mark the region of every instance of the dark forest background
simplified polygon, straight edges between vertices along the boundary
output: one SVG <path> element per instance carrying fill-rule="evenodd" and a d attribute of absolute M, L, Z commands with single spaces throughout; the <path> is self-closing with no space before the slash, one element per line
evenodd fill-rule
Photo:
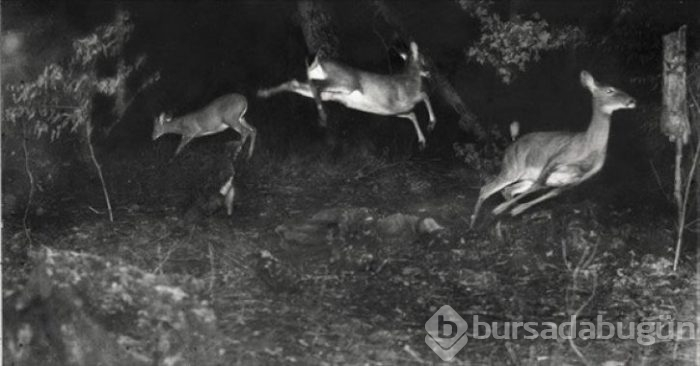
<path fill-rule="evenodd" d="M 427 82 L 427 89 L 436 111 L 437 127 L 428 137 L 427 151 L 418 152 L 412 126 L 405 120 L 371 115 L 334 105 L 329 106 L 334 128 L 330 132 L 318 127 L 316 108 L 310 100 L 288 93 L 268 99 L 256 98 L 255 91 L 294 78 L 304 79 L 305 62 L 314 56 L 305 41 L 297 2 L 271 1 L 117 1 L 2 1 L 3 35 L 21 40 L 21 46 L 3 52 L 3 87 L 33 79 L 47 63 L 64 60 L 71 56 L 71 41 L 112 20 L 117 11 L 127 11 L 135 27 L 121 57 L 133 60 L 139 55 L 147 56 L 143 67 L 126 85 L 133 92 L 146 76 L 158 71 L 160 80 L 137 94 L 117 123 L 110 113 L 112 100 L 95 98 L 93 141 L 99 155 L 126 154 L 132 159 L 134 152 L 154 146 L 150 138 L 154 118 L 163 111 L 179 116 L 201 108 L 221 94 L 236 92 L 249 97 L 248 121 L 259 129 L 259 149 L 279 158 L 305 153 L 344 156 L 361 151 L 383 157 L 455 160 L 455 143 L 489 144 L 497 135 L 507 136 L 508 125 L 516 119 L 521 125 L 521 133 L 542 130 L 585 130 L 590 117 L 590 97 L 577 78 L 581 70 L 588 70 L 598 79 L 627 91 L 639 101 L 635 112 L 615 114 L 604 174 L 599 175 L 613 184 L 634 182 L 642 191 L 660 193 L 657 175 L 670 175 L 672 147 L 659 133 L 662 36 L 684 24 L 698 25 L 698 3 L 694 1 L 499 1 L 491 3 L 490 11 L 504 19 L 515 16 L 546 20 L 550 31 L 575 26 L 584 35 L 577 41 L 539 54 L 539 59 L 524 63 L 524 70 L 516 70 L 510 82 L 504 82 L 493 65 L 476 62 L 467 52 L 483 35 L 479 18 L 461 6 L 469 1 L 322 1 L 338 40 L 338 58 L 351 66 L 380 73 L 393 73 L 403 65 L 398 53 L 411 39 L 419 43 L 421 52 L 432 60 L 434 68 L 449 82 L 485 134 L 480 135 L 460 124 L 460 115 L 444 97 L 434 79 Z M 2 152 L 8 176 L 22 176 L 20 160 L 15 169 L 7 157 L 20 155 L 20 146 L 10 142 Z M 194 149 L 217 145 L 236 138 L 236 133 L 230 131 L 193 143 Z M 689 57 L 697 57 L 697 27 L 691 26 L 688 35 Z M 62 155 L 63 144 L 49 144 L 43 150 L 51 155 Z M 421 105 L 416 110 L 424 130 L 427 124 L 427 114 Z M 18 135 L 11 125 L 4 125 L 3 135 Z M 328 133 L 334 134 L 335 146 L 326 146 Z M 69 161 L 73 153 L 63 152 Z"/>
<path fill-rule="evenodd" d="M 128 116 L 104 143 L 111 146 L 147 143 L 153 117 L 164 110 L 182 114 L 200 107 L 221 94 L 235 92 L 247 95 L 251 101 L 250 119 L 260 130 L 264 146 L 282 154 L 317 138 L 313 104 L 294 95 L 259 101 L 254 96 L 257 89 L 296 77 L 303 77 L 305 59 L 311 56 L 306 49 L 295 2 L 275 1 L 156 1 L 152 2 L 28 1 L 3 1 L 3 30 L 23 32 L 26 45 L 21 54 L 5 59 L 3 83 L 9 83 L 30 77 L 49 60 L 66 56 L 72 38 L 112 19 L 117 8 L 130 11 L 135 27 L 128 51 L 133 55 L 144 53 L 148 56 L 147 68 L 161 71 L 161 80 L 133 104 Z M 650 115 L 643 110 L 658 102 L 661 61 L 661 35 L 689 23 L 697 23 L 697 3 L 692 1 L 676 2 L 652 1 L 635 3 L 626 14 L 623 8 L 625 1 L 586 0 L 569 2 L 547 1 L 521 1 L 518 12 L 524 14 L 538 13 L 554 27 L 568 25 L 581 27 L 586 33 L 586 41 L 578 46 L 544 53 L 540 62 L 533 62 L 510 84 L 503 83 L 489 66 L 476 63 L 466 57 L 465 50 L 480 37 L 478 22 L 453 1 L 389 1 L 388 6 L 425 53 L 430 56 L 455 87 L 469 109 L 479 117 L 481 124 L 505 126 L 516 118 L 528 130 L 555 129 L 583 129 L 588 121 L 589 97 L 576 78 L 581 69 L 586 69 L 599 79 L 622 88 L 640 100 L 642 108 L 636 117 Z M 340 1 L 329 3 L 338 36 L 342 61 L 365 70 L 387 73 L 401 66 L 401 58 L 385 46 L 398 42 L 396 30 L 384 21 L 370 1 Z M 351 139 L 370 136 L 375 144 L 388 146 L 411 138 L 411 124 L 337 109 L 343 130 Z M 460 118 L 433 93 L 439 125 L 430 139 L 428 153 L 451 153 L 452 141 L 471 138 L 461 134 L 456 122 Z M 617 146 L 633 147 L 640 137 L 640 121 L 622 121 L 613 124 L 613 149 Z M 511 2 L 496 2 L 495 8 L 507 14 Z M 697 39 L 691 30 L 688 49 L 694 49 Z"/>
<path fill-rule="evenodd" d="M 619 322 L 652 322 L 667 337 L 651 346 L 622 335 L 612 339 L 566 338 L 529 340 L 496 338 L 497 326 L 491 339 L 471 339 L 456 359 L 467 365 L 690 365 L 697 361 L 697 340 L 673 331 L 673 322 L 697 320 L 698 157 L 700 72 L 700 1 L 668 0 L 465 0 L 133 1 L 1 0 L 1 11 L 3 363 L 18 365 L 243 365 L 432 364 L 439 359 L 426 344 L 428 325 L 446 303 L 466 318 L 475 314 L 486 322 L 567 322 L 571 319 Z M 575 181 L 564 193 L 515 216 L 492 214 L 503 197 L 493 194 L 475 219 L 481 189 L 499 170 L 513 120 L 520 122 L 520 135 L 534 131 L 584 131 L 591 120 L 591 94 L 578 81 L 582 69 L 636 99 L 636 108 L 614 112 L 607 150 L 574 144 L 577 152 L 606 157 L 604 169 L 585 182 Z M 289 93 L 259 99 L 256 92 L 293 79 L 306 80 L 306 64 L 320 51 L 356 68 L 383 74 L 397 73 L 405 65 L 400 55 L 415 40 L 431 75 L 424 81 L 438 121 L 434 131 L 427 132 L 428 115 L 422 103 L 415 110 L 428 144 L 420 151 L 413 126 L 404 118 L 375 116 L 325 102 L 330 124 L 322 129 L 313 100 Z M 174 134 L 151 140 L 155 119 L 163 112 L 184 116 L 231 92 L 248 98 L 247 121 L 258 129 L 258 141 L 252 159 L 234 159 L 238 133 L 230 130 L 192 140 L 178 156 L 173 156 L 181 137 Z M 662 133 L 663 36 L 677 30 L 687 24 L 687 88 L 690 136 L 674 187 L 674 147 Z M 541 179 L 563 154 L 551 146 L 522 146 L 510 150 L 545 155 Z M 569 163 L 573 175 L 591 170 L 588 159 Z M 629 107 L 630 98 L 605 88 Z"/>

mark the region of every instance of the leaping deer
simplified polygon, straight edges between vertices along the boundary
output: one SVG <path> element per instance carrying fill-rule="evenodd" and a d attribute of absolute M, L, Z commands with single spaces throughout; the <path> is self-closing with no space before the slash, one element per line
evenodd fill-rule
<path fill-rule="evenodd" d="M 156 140 L 163 135 L 169 133 L 182 135 L 182 139 L 175 152 L 176 157 L 185 146 L 195 138 L 218 133 L 230 128 L 241 134 L 242 147 L 250 137 L 250 142 L 247 159 L 251 157 L 254 151 L 256 136 L 256 129 L 249 124 L 244 117 L 248 107 L 247 99 L 243 96 L 238 94 L 227 94 L 216 99 L 201 109 L 186 115 L 177 118 L 161 113 L 154 123 L 152 139 Z"/>
<path fill-rule="evenodd" d="M 422 77 L 427 76 L 427 72 L 422 69 L 422 60 L 415 42 L 410 43 L 410 53 L 407 58 L 405 67 L 400 73 L 391 75 L 377 74 L 359 70 L 332 60 L 323 60 L 317 56 L 307 70 L 309 83 L 302 83 L 294 79 L 275 87 L 258 90 L 258 96 L 266 98 L 281 92 L 292 92 L 317 101 L 317 106 L 323 124 L 325 116 L 320 101 L 333 101 L 342 104 L 348 108 L 379 115 L 402 117 L 409 119 L 412 123 L 416 132 L 420 148 L 424 149 L 426 141 L 413 111 L 418 102 L 424 102 L 429 115 L 430 122 L 428 126 L 429 132 L 434 128 L 436 121 L 428 96 L 424 91 Z"/>
<path fill-rule="evenodd" d="M 587 180 L 600 171 L 604 164 L 609 135 L 611 116 L 614 111 L 622 109 L 632 109 L 636 107 L 636 101 L 626 93 L 614 87 L 598 83 L 586 70 L 580 73 L 580 83 L 592 93 L 592 117 L 587 131 L 576 133 L 563 131 L 530 133 L 520 138 L 507 148 L 504 155 L 501 172 L 492 181 L 481 188 L 470 222 L 470 228 L 474 226 L 481 206 L 488 197 L 503 190 L 506 200 L 493 210 L 493 215 L 501 214 L 530 193 L 548 188 L 550 191 L 535 199 L 517 206 L 510 211 L 511 215 L 516 216 L 536 204 L 553 197 L 565 190 Z"/>

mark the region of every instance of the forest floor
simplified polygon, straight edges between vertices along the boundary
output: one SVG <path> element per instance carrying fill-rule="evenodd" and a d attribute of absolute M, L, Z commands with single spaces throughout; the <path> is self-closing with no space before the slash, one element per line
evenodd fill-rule
<path fill-rule="evenodd" d="M 93 178 L 74 177 L 61 196 L 31 218 L 33 242 L 57 249 L 91 253 L 108 258 L 119 258 L 146 271 L 161 274 L 187 274 L 205 280 L 225 350 L 219 360 L 225 365 L 278 364 L 436 364 L 442 361 L 426 344 L 426 322 L 444 305 L 449 305 L 469 323 L 468 342 L 455 358 L 457 365 L 525 365 L 604 364 L 690 365 L 695 363 L 695 341 L 662 341 L 643 346 L 637 336 L 630 339 L 524 339 L 525 331 L 515 337 L 505 337 L 507 322 L 567 322 L 575 314 L 578 321 L 594 321 L 599 314 L 608 322 L 654 321 L 659 326 L 675 321 L 695 321 L 695 254 L 686 250 L 679 272 L 671 271 L 674 241 L 673 219 L 660 217 L 652 208 L 622 207 L 598 201 L 595 195 L 579 191 L 539 205 L 519 217 L 493 218 L 489 211 L 501 196 L 490 199 L 476 228 L 469 231 L 468 222 L 481 182 L 476 173 L 458 165 L 432 161 L 389 161 L 368 157 L 340 160 L 295 155 L 278 162 L 260 153 L 238 169 L 236 207 L 230 218 L 221 210 L 212 213 L 202 208 L 199 196 L 223 183 L 205 163 L 205 156 L 194 149 L 168 164 L 161 154 L 124 153 L 103 163 L 115 208 L 115 221 L 110 223 L 103 211 L 99 185 Z M 6 219 L 3 235 L 5 277 L 26 272 L 27 263 L 12 258 L 26 243 L 20 219 Z M 482 322 L 495 323 L 500 338 L 474 339 L 473 316 Z"/>

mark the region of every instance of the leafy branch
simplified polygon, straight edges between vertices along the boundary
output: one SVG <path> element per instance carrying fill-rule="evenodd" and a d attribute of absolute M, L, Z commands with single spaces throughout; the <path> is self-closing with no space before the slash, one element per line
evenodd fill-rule
<path fill-rule="evenodd" d="M 518 73 L 525 71 L 527 64 L 532 61 L 539 61 L 541 52 L 562 48 L 568 45 L 583 41 L 583 33 L 578 27 L 570 26 L 554 28 L 537 13 L 532 14 L 531 19 L 527 19 L 519 15 L 513 15 L 507 20 L 502 20 L 500 15 L 492 12 L 492 1 L 485 1 L 459 0 L 458 2 L 462 9 L 474 15 L 481 22 L 481 38 L 466 51 L 467 57 L 481 64 L 487 64 L 493 66 L 504 83 L 510 83 Z"/>
<path fill-rule="evenodd" d="M 96 169 L 102 185 L 103 192 L 111 221 L 113 221 L 111 205 L 102 170 L 96 156 L 92 140 L 94 97 L 98 95 L 113 97 L 126 88 L 126 84 L 131 76 L 143 66 L 146 57 L 138 57 L 135 62 L 128 64 L 121 59 L 125 45 L 134 27 L 130 21 L 128 12 L 116 12 L 114 20 L 110 23 L 97 27 L 94 32 L 74 41 L 72 45 L 72 56 L 67 62 L 48 64 L 35 80 L 8 86 L 10 101 L 3 111 L 5 120 L 17 124 L 22 124 L 38 139 L 48 135 L 52 143 L 66 134 L 76 134 L 81 127 L 85 134 L 83 142 L 87 145 L 91 160 Z M 119 57 L 116 73 L 107 77 L 98 76 L 98 67 L 104 63 L 114 62 Z M 139 88 L 139 91 L 158 80 L 158 73 L 147 78 Z"/>

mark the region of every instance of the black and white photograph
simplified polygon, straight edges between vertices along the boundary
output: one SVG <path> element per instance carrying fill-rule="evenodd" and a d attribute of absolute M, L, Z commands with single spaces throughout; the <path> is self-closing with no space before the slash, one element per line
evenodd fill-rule
<path fill-rule="evenodd" d="M 16 366 L 436 365 L 575 366 L 700 366 L 700 1 L 694 0 L 92 0 L 0 0 L 2 364 Z"/>

